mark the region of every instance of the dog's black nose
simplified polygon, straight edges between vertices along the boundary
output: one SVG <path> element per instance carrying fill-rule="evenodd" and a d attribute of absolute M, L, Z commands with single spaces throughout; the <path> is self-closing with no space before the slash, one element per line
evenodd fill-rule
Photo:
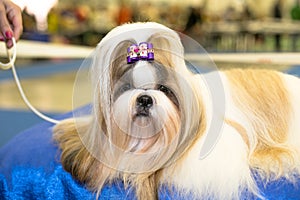
<path fill-rule="evenodd" d="M 147 95 L 143 95 L 137 98 L 137 105 L 145 108 L 149 108 L 152 107 L 153 103 L 153 100 L 151 96 Z"/>

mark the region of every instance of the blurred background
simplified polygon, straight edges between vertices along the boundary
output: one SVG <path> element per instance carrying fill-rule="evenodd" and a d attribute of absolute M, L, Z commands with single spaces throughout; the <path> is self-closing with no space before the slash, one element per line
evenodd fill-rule
<path fill-rule="evenodd" d="M 300 41 L 296 40 L 300 30 L 299 22 L 300 18 L 299 0 L 224 0 L 220 1 L 216 0 L 142 0 L 69 0 L 13 0 L 24 9 L 23 15 L 24 21 L 24 31 L 23 38 L 25 39 L 84 45 L 95 46 L 104 35 L 111 29 L 116 26 L 127 22 L 144 21 L 155 21 L 166 25 L 175 30 L 183 32 L 191 36 L 198 41 L 209 51 L 290 51 L 297 50 L 300 45 Z"/>
<path fill-rule="evenodd" d="M 270 68 L 295 74 L 300 76 L 299 66 L 300 62 L 298 51 L 300 50 L 300 0 L 183 0 L 91 0 L 12 0 L 23 9 L 23 20 L 24 32 L 21 39 L 18 43 L 18 53 L 16 65 L 24 90 L 32 104 L 40 110 L 50 116 L 55 116 L 72 110 L 72 94 L 74 81 L 77 71 L 83 60 L 93 49 L 100 40 L 114 27 L 127 22 L 146 21 L 155 21 L 163 24 L 177 31 L 185 33 L 200 43 L 209 53 L 219 67 L 247 67 Z M 0 146 L 3 145 L 19 132 L 35 124 L 43 121 L 30 112 L 22 100 L 16 87 L 10 70 L 6 71 L 0 70 Z M 6 61 L 6 51 L 3 43 L 0 52 L 0 61 Z"/>

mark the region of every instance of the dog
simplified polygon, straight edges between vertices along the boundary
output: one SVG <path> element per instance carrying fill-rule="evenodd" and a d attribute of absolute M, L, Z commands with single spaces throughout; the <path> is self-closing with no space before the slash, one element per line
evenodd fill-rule
<path fill-rule="evenodd" d="M 178 33 L 160 24 L 149 22 L 125 24 L 115 28 L 106 35 L 97 46 L 91 66 L 92 91 L 92 111 L 89 117 L 66 119 L 53 128 L 54 138 L 62 151 L 60 159 L 65 170 L 99 196 L 103 186 L 117 179 L 123 181 L 126 188 L 133 187 L 138 200 L 158 199 L 158 192 L 162 185 L 179 192 L 182 197 L 189 194 L 195 199 L 239 199 L 247 192 L 258 197 L 263 198 L 255 182 L 256 175 L 266 182 L 283 177 L 292 182 L 300 173 L 300 79 L 277 71 L 258 69 L 239 69 L 217 70 L 205 73 L 194 73 L 188 67 L 184 57 L 185 51 Z M 213 133 L 218 135 L 210 144 L 206 155 L 201 158 L 200 153 Z M 209 84 L 212 77 L 217 77 L 222 87 L 213 89 L 215 83 Z M 223 93 L 222 98 L 213 99 L 214 93 Z M 140 42 L 148 44 L 148 49 L 139 47 Z M 148 53 L 150 57 L 143 57 Z"/>

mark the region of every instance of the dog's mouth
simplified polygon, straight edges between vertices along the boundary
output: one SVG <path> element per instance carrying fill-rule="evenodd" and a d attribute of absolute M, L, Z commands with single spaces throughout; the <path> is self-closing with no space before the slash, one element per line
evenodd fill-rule
<path fill-rule="evenodd" d="M 136 118 L 139 117 L 150 117 L 150 114 L 149 109 L 145 109 L 141 110 L 139 109 L 135 115 L 134 117 Z"/>

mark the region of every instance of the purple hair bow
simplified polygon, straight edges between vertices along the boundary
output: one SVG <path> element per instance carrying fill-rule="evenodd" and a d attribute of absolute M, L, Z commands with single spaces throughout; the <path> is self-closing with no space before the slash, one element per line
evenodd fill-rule
<path fill-rule="evenodd" d="M 133 44 L 129 47 L 127 49 L 127 63 L 130 64 L 136 62 L 140 60 L 154 60 L 154 52 L 152 43 L 143 42 L 138 45 L 137 44 Z"/>

